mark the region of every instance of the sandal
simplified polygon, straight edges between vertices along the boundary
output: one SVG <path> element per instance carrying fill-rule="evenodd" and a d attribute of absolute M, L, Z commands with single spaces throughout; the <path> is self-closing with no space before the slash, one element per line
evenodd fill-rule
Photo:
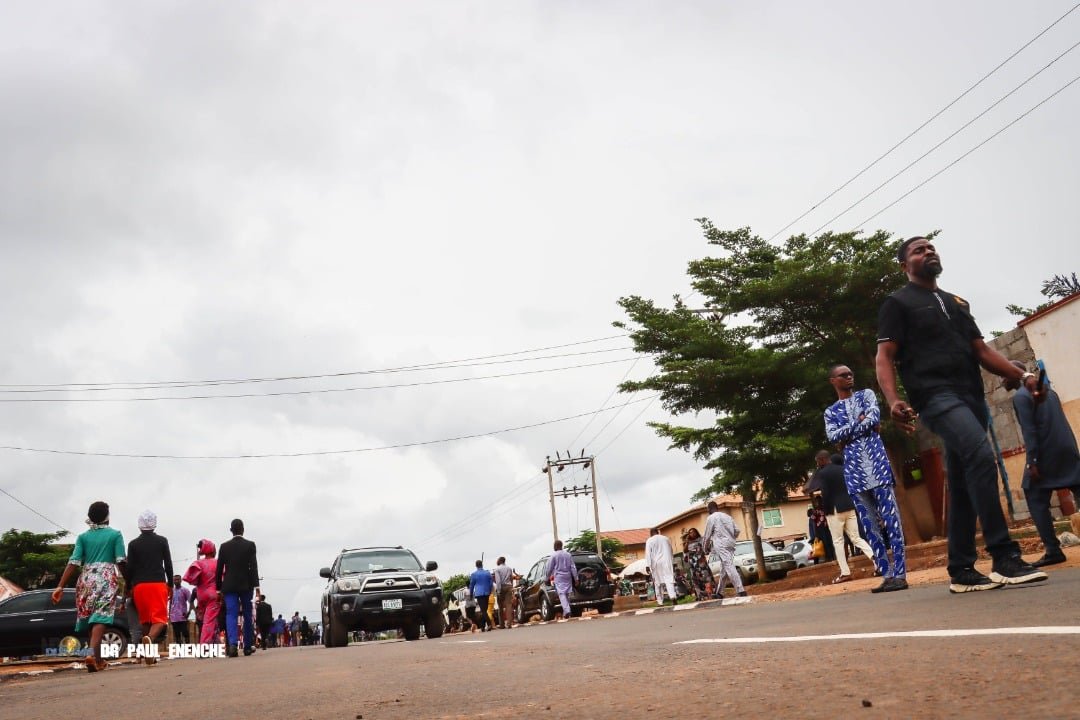
<path fill-rule="evenodd" d="M 86 670 L 91 673 L 96 672 L 100 669 L 98 665 L 98 660 L 93 656 L 86 656 L 84 660 Z"/>
<path fill-rule="evenodd" d="M 838 584 L 850 581 L 853 577 L 849 574 L 850 575 L 840 575 L 832 580 L 832 584 Z"/>

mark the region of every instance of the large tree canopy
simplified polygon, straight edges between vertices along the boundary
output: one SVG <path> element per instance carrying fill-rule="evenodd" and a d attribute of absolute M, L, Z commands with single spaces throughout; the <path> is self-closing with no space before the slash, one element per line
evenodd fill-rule
<path fill-rule="evenodd" d="M 719 254 L 690 262 L 688 269 L 693 289 L 702 297 L 691 307 L 677 295 L 671 309 L 634 295 L 619 300 L 629 319 L 615 325 L 629 330 L 636 350 L 653 356 L 658 372 L 644 380 L 623 383 L 622 391 L 658 390 L 665 408 L 674 414 L 705 413 L 712 421 L 699 427 L 657 422 L 651 425 L 676 448 L 691 452 L 713 473 L 712 482 L 694 498 L 735 490 L 748 500 L 778 501 L 804 481 L 815 451 L 825 445 L 822 412 L 836 398 L 825 377 L 831 364 L 844 363 L 854 370 L 857 386 L 877 389 L 875 371 L 877 309 L 886 296 L 905 282 L 894 256 L 899 242 L 882 230 L 866 237 L 858 233 L 828 233 L 813 239 L 800 235 L 773 246 L 745 228 L 731 231 L 719 230 L 708 219 L 698 219 L 707 241 Z"/>
<path fill-rule="evenodd" d="M 601 536 L 602 558 L 607 566 L 616 571 L 621 570 L 623 564 L 617 559 L 623 550 L 623 543 L 615 538 Z M 587 552 L 596 552 L 596 535 L 594 530 L 585 529 L 577 536 L 567 541 L 565 547 L 568 551 Z"/>
<path fill-rule="evenodd" d="M 56 541 L 67 535 L 66 531 L 51 533 L 35 533 L 10 529 L 0 536 L 0 575 L 25 589 L 33 589 L 49 584 L 55 584 L 65 568 L 72 549 L 72 545 L 56 544 Z"/>

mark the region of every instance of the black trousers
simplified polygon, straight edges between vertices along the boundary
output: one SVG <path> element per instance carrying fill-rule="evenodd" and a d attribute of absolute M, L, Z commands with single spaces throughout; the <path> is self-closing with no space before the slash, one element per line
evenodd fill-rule
<path fill-rule="evenodd" d="M 1055 555 L 1061 552 L 1060 542 L 1054 531 L 1052 515 L 1050 508 L 1052 498 L 1055 488 L 1045 488 L 1036 487 L 1024 489 L 1025 496 L 1030 514 L 1045 548 L 1046 554 Z M 1071 490 L 1077 503 L 1080 504 L 1080 485 L 1065 489 Z"/>
<path fill-rule="evenodd" d="M 188 633 L 188 623 L 185 619 L 184 621 L 174 621 L 171 623 L 173 631 L 174 639 L 175 643 L 189 643 L 190 641 Z"/>
<path fill-rule="evenodd" d="M 487 611 L 489 602 L 489 595 L 479 595 L 474 598 L 478 604 L 478 609 L 477 611 L 479 616 L 477 622 L 478 627 L 482 631 L 487 627 L 488 619 Z"/>

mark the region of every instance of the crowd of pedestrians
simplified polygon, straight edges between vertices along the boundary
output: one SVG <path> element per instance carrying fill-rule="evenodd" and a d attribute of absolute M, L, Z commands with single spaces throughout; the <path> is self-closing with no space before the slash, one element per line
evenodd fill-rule
<path fill-rule="evenodd" d="M 196 558 L 183 574 L 175 573 L 169 541 L 157 533 L 157 514 L 147 509 L 138 516 L 139 535 L 125 546 L 121 532 L 110 525 L 109 504 L 99 500 L 89 506 L 86 522 L 89 528 L 77 537 L 71 556 L 51 597 L 58 604 L 65 586 L 76 577 L 76 633 L 89 629 L 91 654 L 86 659 L 87 670 L 93 673 L 108 667 L 101 653 L 101 640 L 106 627 L 115 623 L 118 614 L 127 612 L 136 622 L 131 622 L 132 640 L 145 646 L 138 654 L 148 666 L 157 663 L 157 648 L 171 625 L 174 643 L 194 642 L 226 645 L 226 656 L 251 655 L 257 648 L 298 646 L 318 642 L 319 631 L 297 612 L 287 622 L 279 615 L 275 622 L 272 609 L 262 593 L 254 601 L 259 582 L 256 544 L 244 538 L 244 522 L 235 518 L 230 525 L 231 539 L 221 545 L 220 551 L 213 541 L 203 538 L 196 543 Z M 196 631 L 192 636 L 187 630 L 194 611 Z"/>

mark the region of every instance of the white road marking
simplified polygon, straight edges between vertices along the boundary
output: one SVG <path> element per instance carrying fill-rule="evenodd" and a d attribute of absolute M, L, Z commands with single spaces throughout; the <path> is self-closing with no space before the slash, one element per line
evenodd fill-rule
<path fill-rule="evenodd" d="M 1031 627 L 982 628 L 976 629 L 950 629 L 836 634 L 832 635 L 815 635 L 768 637 L 751 637 L 699 639 L 676 642 L 672 644 L 708 644 L 713 643 L 734 644 L 796 642 L 831 640 L 866 640 L 896 638 L 931 638 L 1006 635 L 1080 635 L 1080 626 L 1036 626 Z"/>

